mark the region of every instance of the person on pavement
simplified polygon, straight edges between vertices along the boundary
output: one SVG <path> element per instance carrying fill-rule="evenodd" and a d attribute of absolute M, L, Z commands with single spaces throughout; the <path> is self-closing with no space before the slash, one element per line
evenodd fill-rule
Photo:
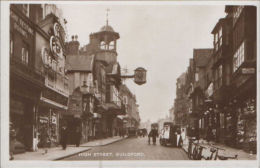
<path fill-rule="evenodd" d="M 154 146 L 156 143 L 156 137 L 158 137 L 158 133 L 157 129 L 153 129 L 152 132 L 153 130 L 152 137 Z"/>
<path fill-rule="evenodd" d="M 61 137 L 60 141 L 62 146 L 62 149 L 65 150 L 67 146 L 67 140 L 68 136 L 67 138 L 68 134 L 67 127 L 65 126 L 63 126 L 61 130 Z"/>
<path fill-rule="evenodd" d="M 82 135 L 79 127 L 77 127 L 76 130 L 75 137 L 76 135 L 75 140 L 76 138 L 76 144 L 75 142 L 76 147 L 80 147 L 79 146 L 81 139 Z"/>

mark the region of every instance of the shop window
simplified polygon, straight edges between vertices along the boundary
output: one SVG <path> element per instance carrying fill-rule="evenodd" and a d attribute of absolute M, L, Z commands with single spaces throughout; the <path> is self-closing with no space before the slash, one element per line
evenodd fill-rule
<path fill-rule="evenodd" d="M 236 51 L 233 57 L 233 72 L 234 72 L 241 66 L 244 61 L 245 54 L 244 53 L 244 42 L 242 42 L 242 43 Z"/>

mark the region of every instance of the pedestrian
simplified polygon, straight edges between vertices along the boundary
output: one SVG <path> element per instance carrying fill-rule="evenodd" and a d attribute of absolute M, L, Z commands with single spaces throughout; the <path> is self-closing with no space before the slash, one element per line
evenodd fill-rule
<path fill-rule="evenodd" d="M 61 137 L 60 142 L 62 146 L 62 149 L 65 150 L 66 150 L 67 145 L 68 131 L 66 126 L 63 126 L 61 130 Z"/>
<path fill-rule="evenodd" d="M 48 153 L 48 148 L 50 147 L 51 143 L 51 141 L 50 136 L 47 129 L 44 129 L 44 130 L 41 136 L 42 136 L 43 143 L 42 141 L 43 145 L 44 152 L 42 153 L 43 155 Z"/>
<path fill-rule="evenodd" d="M 153 130 L 151 129 L 148 135 L 148 144 L 150 144 L 150 140 L 152 136 L 153 138 Z"/>
<path fill-rule="evenodd" d="M 153 129 L 152 132 L 153 130 L 152 137 L 154 146 L 156 143 L 156 138 L 158 137 L 158 133 L 157 129 Z"/>
<path fill-rule="evenodd" d="M 76 147 L 80 147 L 79 146 L 81 139 L 82 135 L 80 129 L 80 127 L 77 127 L 76 130 L 75 134 L 75 138 L 76 142 L 75 143 Z"/>

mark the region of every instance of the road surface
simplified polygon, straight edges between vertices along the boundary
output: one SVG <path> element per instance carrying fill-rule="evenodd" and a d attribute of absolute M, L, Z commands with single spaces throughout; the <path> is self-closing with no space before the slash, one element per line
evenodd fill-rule
<path fill-rule="evenodd" d="M 166 147 L 159 145 L 158 140 L 156 145 L 148 145 L 147 137 L 142 138 L 138 138 L 132 137 L 134 138 L 128 138 L 111 144 L 104 146 L 94 147 L 93 146 L 91 150 L 81 153 L 75 155 L 64 159 L 65 160 L 188 160 L 187 154 L 182 150 L 184 149 L 173 147 Z"/>

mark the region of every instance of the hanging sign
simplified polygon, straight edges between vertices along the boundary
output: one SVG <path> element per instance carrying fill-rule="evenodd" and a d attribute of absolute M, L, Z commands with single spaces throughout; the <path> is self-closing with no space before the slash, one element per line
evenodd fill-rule
<path fill-rule="evenodd" d="M 140 67 L 135 70 L 134 78 L 134 82 L 139 85 L 141 85 L 145 83 L 146 83 L 146 70 L 144 68 Z"/>

